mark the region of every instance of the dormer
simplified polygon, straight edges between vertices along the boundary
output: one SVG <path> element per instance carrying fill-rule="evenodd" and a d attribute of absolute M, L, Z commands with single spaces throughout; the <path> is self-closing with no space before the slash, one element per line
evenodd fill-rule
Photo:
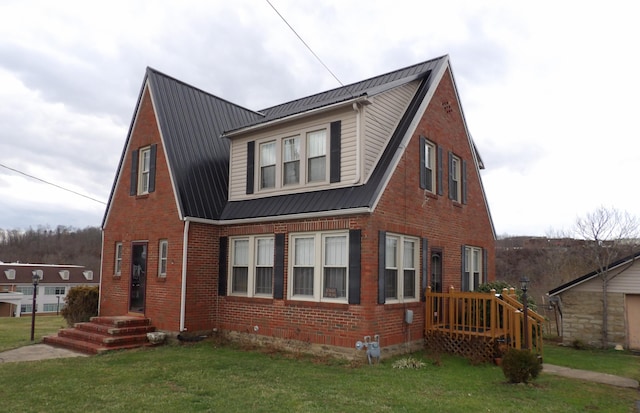
<path fill-rule="evenodd" d="M 62 270 L 58 272 L 62 280 L 68 281 L 69 279 L 69 270 Z"/>
<path fill-rule="evenodd" d="M 92 281 L 93 279 L 93 271 L 91 270 L 86 270 L 82 272 L 84 277 L 87 281 Z"/>
<path fill-rule="evenodd" d="M 7 279 L 8 280 L 15 280 L 15 277 L 16 273 L 15 269 L 5 269 L 4 272 Z"/>
<path fill-rule="evenodd" d="M 231 140 L 230 160 L 229 200 L 234 201 L 354 186 L 365 184 L 418 88 L 420 81 L 415 80 L 379 92 L 372 96 L 366 95 L 344 100 L 333 104 L 272 119 L 225 134 Z"/>

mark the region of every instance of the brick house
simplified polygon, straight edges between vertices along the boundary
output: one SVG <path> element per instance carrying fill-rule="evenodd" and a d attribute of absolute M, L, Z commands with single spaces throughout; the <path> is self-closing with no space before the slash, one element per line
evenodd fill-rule
<path fill-rule="evenodd" d="M 421 345 L 424 328 L 423 290 L 430 285 L 437 291 L 450 286 L 467 291 L 494 277 L 495 234 L 480 175 L 483 164 L 466 126 L 448 55 L 375 77 L 259 111 L 248 110 L 149 68 L 147 69 L 104 218 L 100 307 L 100 316 L 138 315 L 148 317 L 157 328 L 171 333 L 220 331 L 235 337 L 342 353 L 364 337 L 378 335 L 386 352 Z M 412 323 L 405 322 L 409 309 L 413 315 Z"/>
<path fill-rule="evenodd" d="M 561 315 L 562 340 L 564 344 L 571 345 L 574 340 L 579 340 L 588 345 L 598 347 L 602 346 L 603 312 L 603 282 L 597 271 L 593 271 L 549 291 L 549 296 Z M 608 346 L 613 347 L 619 345 L 631 350 L 640 350 L 640 251 L 609 264 L 607 292 L 607 306 L 608 310 L 607 327 Z"/>

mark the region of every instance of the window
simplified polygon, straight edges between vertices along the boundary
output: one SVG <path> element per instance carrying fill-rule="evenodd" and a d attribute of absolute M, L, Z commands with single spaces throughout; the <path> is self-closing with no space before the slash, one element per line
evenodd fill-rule
<path fill-rule="evenodd" d="M 138 195 L 148 194 L 149 192 L 150 175 L 151 169 L 151 147 L 140 149 L 139 154 L 139 162 L 138 185 Z"/>
<path fill-rule="evenodd" d="M 257 181 L 259 190 L 269 191 L 285 188 L 295 188 L 309 183 L 320 184 L 329 182 L 329 173 L 333 174 L 330 182 L 340 182 L 340 176 L 340 120 L 331 124 L 337 131 L 333 132 L 335 143 L 329 141 L 329 126 L 323 128 L 313 127 L 294 135 L 289 134 L 275 138 L 271 137 L 258 142 L 250 141 L 247 146 L 247 194 L 253 193 L 255 180 Z M 329 153 L 333 153 L 334 164 L 329 165 Z M 334 152 L 329 152 L 332 147 Z"/>
<path fill-rule="evenodd" d="M 115 264 L 114 271 L 115 275 L 121 275 L 122 263 L 123 248 L 123 244 L 121 242 L 117 242 L 115 246 Z"/>
<path fill-rule="evenodd" d="M 58 272 L 62 280 L 69 280 L 69 276 L 70 274 L 68 270 L 62 270 Z"/>
<path fill-rule="evenodd" d="M 307 133 L 307 158 L 308 167 L 307 182 L 313 182 L 322 181 L 326 180 L 326 129 L 323 129 Z"/>
<path fill-rule="evenodd" d="M 450 155 L 450 189 L 450 199 L 459 202 L 461 201 L 461 170 L 461 163 L 459 158 L 454 155 Z"/>
<path fill-rule="evenodd" d="M 249 237 L 232 239 L 231 248 L 230 289 L 229 293 L 232 295 L 240 295 L 252 297 L 257 296 L 273 296 L 273 290 L 274 246 L 274 237 L 270 236 L 266 237 L 262 236 L 251 236 Z"/>
<path fill-rule="evenodd" d="M 159 259 L 158 268 L 158 277 L 166 277 L 167 273 L 167 269 L 168 247 L 168 240 L 160 240 L 159 245 L 159 254 L 158 261 Z"/>
<path fill-rule="evenodd" d="M 47 303 L 43 304 L 43 312 L 57 312 L 64 307 L 64 303 Z"/>
<path fill-rule="evenodd" d="M 418 299 L 419 281 L 417 264 L 419 259 L 418 239 L 404 236 L 387 234 L 385 241 L 384 261 L 385 265 L 384 270 L 384 290 L 385 302 L 400 302 L 414 300 Z"/>
<path fill-rule="evenodd" d="M 289 295 L 291 299 L 315 301 L 348 302 L 348 272 L 349 242 L 348 234 L 343 232 L 331 232 L 329 233 L 308 233 L 291 235 L 290 246 L 291 277 Z"/>
<path fill-rule="evenodd" d="M 425 189 L 431 192 L 435 192 L 435 182 L 436 174 L 434 169 L 436 162 L 436 154 L 435 145 L 430 142 L 425 140 L 424 143 L 424 185 Z"/>
<path fill-rule="evenodd" d="M 275 187 L 276 167 L 276 141 L 271 141 L 260 145 L 260 186 L 262 189 Z"/>
<path fill-rule="evenodd" d="M 32 304 L 21 304 L 21 313 L 31 313 L 32 311 Z"/>
<path fill-rule="evenodd" d="M 5 274 L 7 279 L 10 280 L 15 280 L 15 275 L 16 273 L 15 269 L 8 269 L 4 271 Z"/>
<path fill-rule="evenodd" d="M 291 137 L 283 139 L 283 185 L 287 185 L 298 184 L 300 181 L 300 138 L 297 136 Z"/>
<path fill-rule="evenodd" d="M 47 295 L 65 295 L 66 289 L 64 286 L 57 287 L 53 286 L 47 286 L 46 285 L 44 294 Z"/>
<path fill-rule="evenodd" d="M 462 285 L 461 287 L 462 291 L 475 291 L 484 280 L 483 267 L 483 256 L 484 254 L 482 249 L 478 247 L 468 246 L 463 246 L 463 264 Z"/>
<path fill-rule="evenodd" d="M 33 286 L 17 286 L 16 288 L 16 292 L 19 292 L 26 296 L 33 296 L 34 288 Z M 36 295 L 38 295 L 37 289 L 36 291 Z"/>

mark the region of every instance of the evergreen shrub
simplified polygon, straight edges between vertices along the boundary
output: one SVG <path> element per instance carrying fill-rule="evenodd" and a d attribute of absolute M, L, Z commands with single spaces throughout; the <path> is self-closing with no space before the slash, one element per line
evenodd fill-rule
<path fill-rule="evenodd" d="M 98 308 L 99 288 L 96 286 L 76 286 L 69 290 L 65 299 L 65 306 L 62 308 L 61 313 L 69 326 L 73 326 L 76 323 L 90 321 L 90 318 L 98 315 Z"/>

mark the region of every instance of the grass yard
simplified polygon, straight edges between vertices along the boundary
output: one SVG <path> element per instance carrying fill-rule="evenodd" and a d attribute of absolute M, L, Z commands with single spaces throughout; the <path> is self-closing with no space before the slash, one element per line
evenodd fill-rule
<path fill-rule="evenodd" d="M 31 344 L 30 338 L 31 326 L 31 316 L 24 316 L 26 317 L 14 318 L 4 317 L 0 318 L 0 351 L 8 350 Z M 34 334 L 35 342 L 40 342 L 43 336 L 55 334 L 61 327 L 66 327 L 66 322 L 62 316 L 37 316 L 35 320 L 35 325 Z"/>
<path fill-rule="evenodd" d="M 393 360 L 385 360 L 379 365 L 370 366 L 329 359 L 314 358 L 278 352 L 248 351 L 207 339 L 199 343 L 187 345 L 172 344 L 160 347 L 113 353 L 92 357 L 0 364 L 0 410 L 26 412 L 147 412 L 151 411 L 178 412 L 424 412 L 632 412 L 638 396 L 637 390 L 623 389 L 543 374 L 530 385 L 507 384 L 501 370 L 493 365 L 471 365 L 464 359 L 445 355 L 439 356 L 417 353 L 412 356 L 427 364 L 421 369 L 393 369 Z M 0 319 L 1 337 L 6 330 L 5 320 Z M 549 363 L 560 364 L 551 352 Z M 30 328 L 30 319 L 26 329 L 28 339 Z M 51 333 L 60 326 L 53 323 Z"/>

